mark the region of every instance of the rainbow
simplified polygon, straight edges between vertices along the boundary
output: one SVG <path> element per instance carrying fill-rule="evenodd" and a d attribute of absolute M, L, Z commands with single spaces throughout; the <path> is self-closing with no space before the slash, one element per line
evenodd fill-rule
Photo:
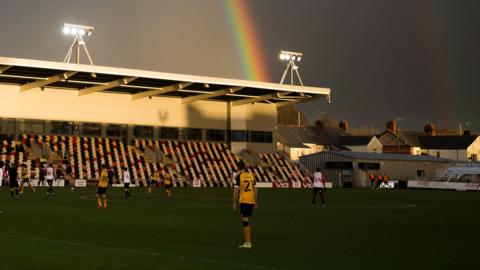
<path fill-rule="evenodd" d="M 253 20 L 248 8 L 247 1 L 245 0 L 224 0 L 223 2 L 228 19 L 231 32 L 235 35 L 233 36 L 239 60 L 240 59 L 244 76 L 247 80 L 264 81 L 269 81 L 270 79 L 269 74 L 264 61 L 265 58 L 263 52 L 260 39 L 256 31 Z"/>
<path fill-rule="evenodd" d="M 442 111 L 446 118 L 442 124 L 455 123 L 459 119 L 455 119 L 465 110 L 462 105 L 466 102 L 463 98 L 461 93 L 463 88 L 460 70 L 461 68 L 453 52 L 457 51 L 454 34 L 448 30 L 448 17 L 445 16 L 447 7 L 436 1 L 431 0 L 429 1 L 418 1 L 412 4 L 413 16 L 420 28 L 421 38 L 421 44 L 423 47 L 424 56 L 428 63 L 429 87 L 434 91 L 431 95 L 438 107 L 437 110 Z"/>

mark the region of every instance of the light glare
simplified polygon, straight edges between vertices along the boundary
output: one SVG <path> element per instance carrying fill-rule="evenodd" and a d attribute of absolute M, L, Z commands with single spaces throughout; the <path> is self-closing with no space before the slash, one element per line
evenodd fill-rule
<path fill-rule="evenodd" d="M 64 27 L 63 30 L 64 35 L 65 34 L 69 34 L 70 32 L 70 28 L 68 27 Z"/>

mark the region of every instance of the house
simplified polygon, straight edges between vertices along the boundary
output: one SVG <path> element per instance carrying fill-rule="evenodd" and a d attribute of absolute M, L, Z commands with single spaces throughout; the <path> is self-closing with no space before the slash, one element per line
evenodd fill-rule
<path fill-rule="evenodd" d="M 396 131 L 388 129 L 377 137 L 379 141 L 382 146 L 382 153 L 391 153 L 417 155 L 421 155 L 421 146 L 417 136 L 422 133 L 411 131 Z"/>
<path fill-rule="evenodd" d="M 296 161 L 301 156 L 328 150 L 348 150 L 338 145 L 339 131 L 335 129 L 311 127 L 303 127 L 295 126 L 279 125 L 277 128 L 278 139 L 277 146 L 277 150 L 285 152 L 289 156 L 291 160 Z"/>
<path fill-rule="evenodd" d="M 383 146 L 380 141 L 377 137 L 372 135 L 370 136 L 354 136 L 349 135 L 345 136 L 339 136 L 339 144 L 349 149 L 354 152 L 374 152 L 378 153 L 382 152 L 382 148 Z"/>
<path fill-rule="evenodd" d="M 421 147 L 421 153 L 427 155 L 445 158 L 460 161 L 477 161 L 480 154 L 480 136 L 476 135 L 439 135 L 435 136 L 418 136 Z"/>
<path fill-rule="evenodd" d="M 397 130 L 395 121 L 389 121 L 387 124 L 387 130 L 377 137 L 382 145 L 382 153 L 399 153 L 415 155 L 427 155 L 445 158 L 458 161 L 477 161 L 480 154 L 480 139 L 478 135 L 472 135 L 468 134 L 460 135 L 441 135 L 437 134 L 434 124 L 426 124 L 424 127 L 424 132 L 406 131 Z"/>

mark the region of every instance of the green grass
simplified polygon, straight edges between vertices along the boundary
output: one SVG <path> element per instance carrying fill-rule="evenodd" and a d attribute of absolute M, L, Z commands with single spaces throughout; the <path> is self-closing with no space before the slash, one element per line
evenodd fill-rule
<path fill-rule="evenodd" d="M 480 269 L 480 263 L 476 256 L 480 254 L 480 193 L 441 191 L 400 190 L 378 191 L 354 189 L 328 190 L 326 208 L 310 208 L 311 190 L 259 190 L 259 208 L 255 211 L 252 226 L 253 249 L 245 250 L 236 248 L 242 241 L 242 228 L 238 213 L 232 210 L 231 189 L 176 189 L 172 198 L 166 198 L 159 188 L 152 194 L 146 194 L 145 189 L 132 189 L 133 200 L 123 200 L 121 189 L 109 189 L 110 206 L 107 211 L 96 211 L 93 188 L 69 190 L 58 189 L 56 198 L 46 197 L 44 189 L 34 194 L 28 189 L 19 200 L 11 199 L 5 187 L 0 196 L 0 264 L 1 270 L 20 269 L 116 269 L 313 269 Z"/>

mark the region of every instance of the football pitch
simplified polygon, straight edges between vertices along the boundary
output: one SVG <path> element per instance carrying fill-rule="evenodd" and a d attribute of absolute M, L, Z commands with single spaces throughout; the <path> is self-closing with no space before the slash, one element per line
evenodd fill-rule
<path fill-rule="evenodd" d="M 167 198 L 161 189 L 155 189 L 152 194 L 147 194 L 145 189 L 132 189 L 133 200 L 124 200 L 121 188 L 109 189 L 109 209 L 97 211 L 93 188 L 79 189 L 57 189 L 57 197 L 46 197 L 44 188 L 35 194 L 27 189 L 20 199 L 12 199 L 4 186 L 0 198 L 0 270 L 19 269 L 117 269 L 344 269 L 480 269 L 480 196 L 478 192 L 431 191 L 419 190 L 385 190 L 339 189 L 326 191 L 327 208 L 311 207 L 311 190 L 259 190 L 259 207 L 255 210 L 252 222 L 252 249 L 237 249 L 243 238 L 239 213 L 232 210 L 232 189 L 175 189 L 172 197 Z"/>

